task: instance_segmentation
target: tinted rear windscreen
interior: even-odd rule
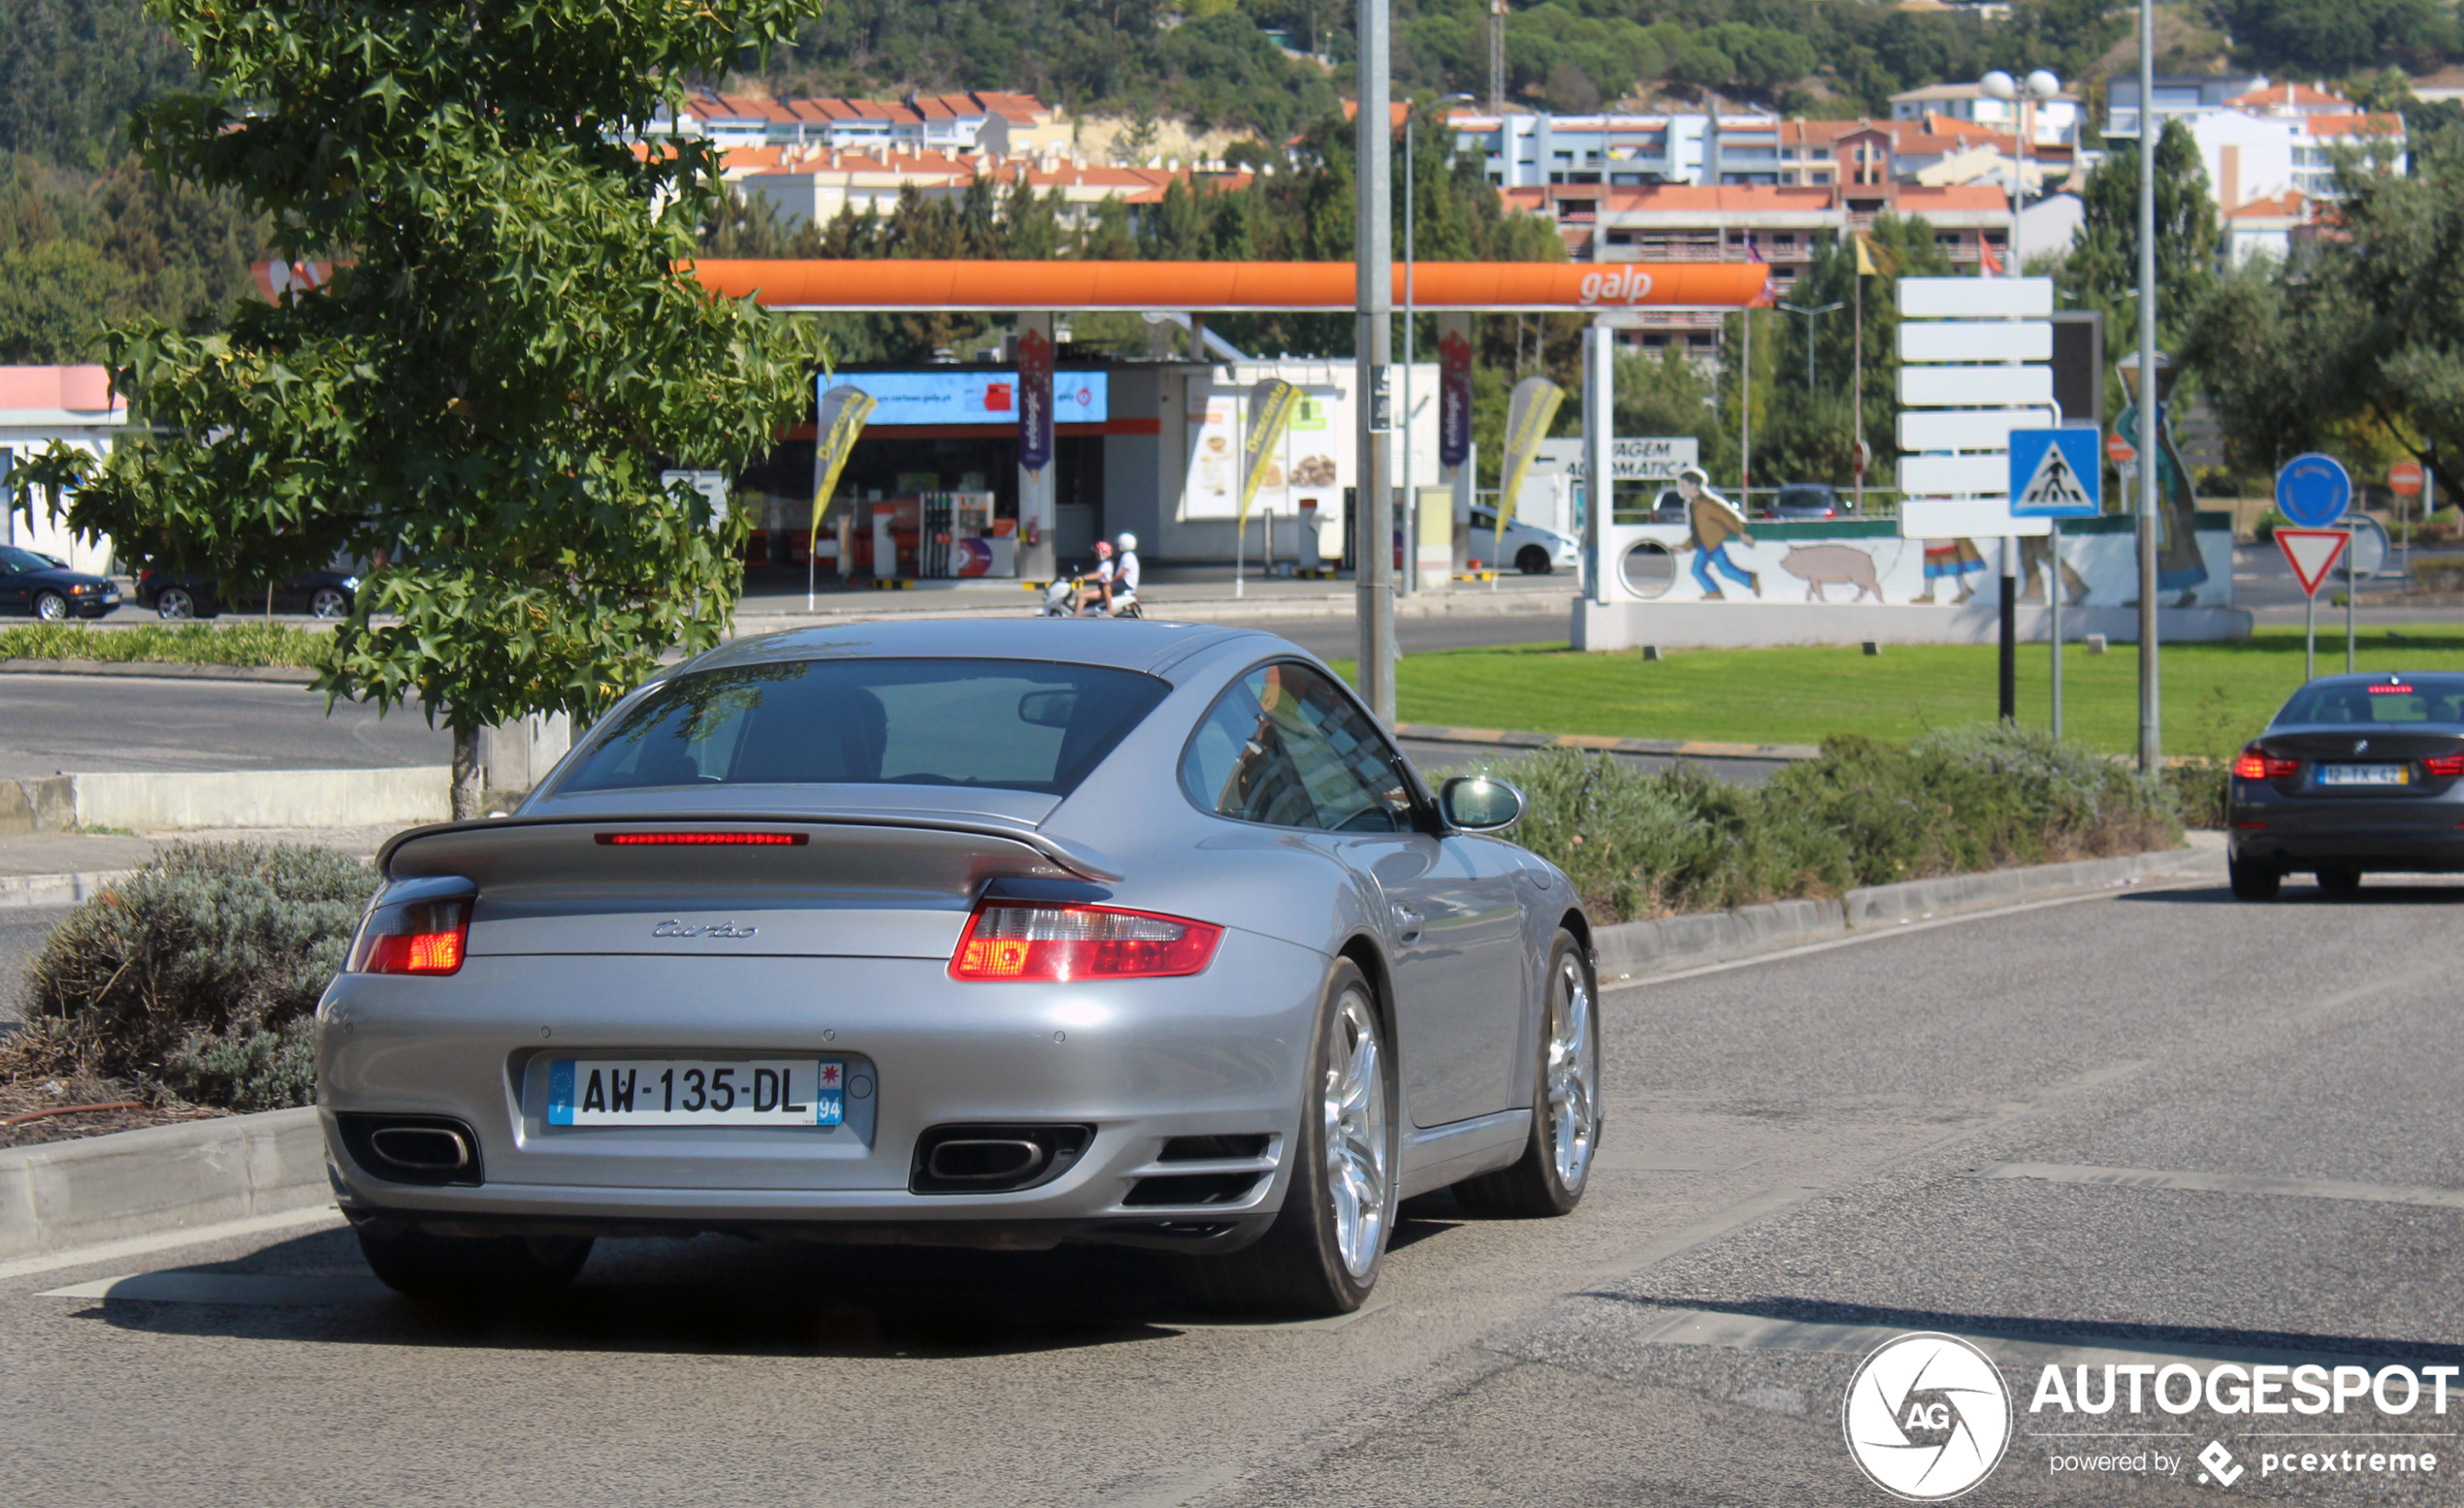
[[[2372,725],[2464,722],[2464,677],[2444,675],[2408,677],[2388,682],[2313,684],[2294,693],[2274,721],[2276,726],[2314,725]]]
[[[627,713],[558,786],[559,794],[665,786],[762,784],[894,784],[989,786],[1066,795],[1166,693],[1169,687],[1151,676],[1106,667],[999,659],[915,658],[791,661],[719,669],[675,677]]]

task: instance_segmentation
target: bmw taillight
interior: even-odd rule
[[[1205,970],[1223,933],[1220,927],[1181,917],[1114,908],[987,900],[971,914],[949,969],[953,978],[969,980],[1066,980],[1187,976]]]
[[[2425,774],[2435,778],[2452,778],[2464,775],[2464,752],[2452,754],[2427,757],[2422,761]]]
[[[2256,743],[2245,748],[2232,765],[2231,773],[2234,777],[2244,779],[2289,779],[2298,773],[2300,763],[2298,759],[2280,757],[2268,754]]]
[[[457,973],[466,955],[470,902],[467,897],[436,900],[416,900],[377,907],[364,922],[345,967],[351,973],[443,976]]]

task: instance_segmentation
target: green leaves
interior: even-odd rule
[[[541,0],[384,5],[155,2],[155,15],[190,47],[220,94],[166,100],[146,112],[138,135],[154,162],[227,189],[271,219],[285,254],[338,264],[329,285],[242,309],[211,335],[135,324],[113,333],[109,352],[135,417],[156,433],[125,444],[74,494],[70,523],[185,567],[263,580],[351,557],[369,565],[322,686],[332,696],[416,705],[462,733],[535,711],[592,716],[654,669],[662,651],[717,644],[739,588],[742,521],[712,529],[699,495],[661,484],[663,467],[741,468],[805,411],[818,344],[752,305],[715,301],[674,267],[717,189],[714,159],[697,144],[639,156],[611,140],[679,94],[682,70],[716,71],[742,46],[774,36],[809,8],[785,3],[702,7],[645,0]]]

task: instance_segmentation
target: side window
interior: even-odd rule
[[[1297,664],[1262,666],[1223,694],[1202,722],[1182,763],[1182,782],[1192,800],[1228,818],[1276,825],[1359,832],[1404,831],[1412,826],[1410,799],[1389,745],[1372,722],[1319,673]]]

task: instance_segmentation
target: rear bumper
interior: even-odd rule
[[[330,988],[318,1011],[319,1100],[339,1203],[353,1217],[411,1221],[447,1233],[684,1234],[701,1231],[844,1240],[1033,1247],[1085,1238],[1221,1246],[1253,1237],[1281,1206],[1327,960],[1308,948],[1231,931],[1208,973],[1187,979],[1068,984],[958,984],[937,958],[474,956],[447,979],[345,975]],[[549,1127],[542,1085],[551,1058],[700,1056],[841,1058],[878,1086],[836,1129]],[[1001,1194],[918,1194],[910,1190],[918,1136],[952,1123],[1068,1123],[1095,1128],[1086,1149],[1051,1182]],[[483,1180],[475,1186],[429,1186],[393,1180],[352,1159],[335,1117],[344,1111],[453,1117],[474,1135]],[[1256,1158],[1163,1162],[1166,1139],[1198,1136],[1266,1137]],[[1254,1173],[1237,1193],[1185,1203],[1159,1202],[1185,1186],[1146,1179]]]
[[[2405,872],[2464,872],[2464,782],[2438,793],[2402,798],[2330,798],[2281,794],[2262,782],[2236,780],[2229,807],[2228,853],[2235,862],[2294,870],[2328,864]]]

